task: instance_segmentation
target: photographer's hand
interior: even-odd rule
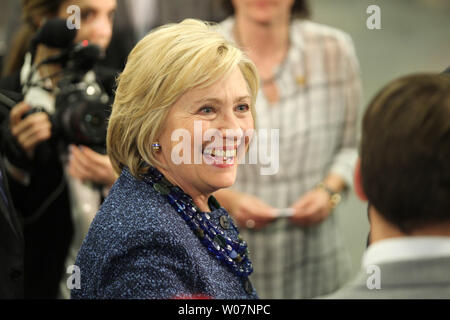
[[[87,180],[110,187],[115,181],[117,177],[115,174],[108,156],[100,154],[85,146],[78,146],[72,145],[69,147],[70,151],[70,156],[68,172],[72,177],[77,178],[83,181]]]
[[[11,133],[26,153],[29,158],[33,159],[35,147],[40,143],[47,140],[51,137],[51,123],[47,113],[41,112],[33,113],[22,120],[22,116],[32,108],[24,102],[21,102],[14,106],[10,113],[10,125]]]

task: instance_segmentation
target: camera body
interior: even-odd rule
[[[22,117],[24,118],[32,113],[41,112],[46,112],[49,116],[52,126],[52,137],[56,138],[64,146],[71,144],[83,144],[101,153],[106,153],[106,141],[107,121],[109,114],[109,108],[112,103],[112,99],[97,80],[93,68],[101,50],[97,46],[84,44],[73,46],[62,55],[61,64],[63,68],[62,72],[63,76],[58,82],[57,87],[52,91],[55,95],[55,112],[52,114],[48,114],[43,107],[35,106]]]
[[[105,148],[107,127],[108,109],[112,101],[102,88],[96,83],[79,82],[66,85],[62,87],[55,100],[55,113],[51,118],[55,134],[63,140],[65,144],[82,144],[98,150]]]

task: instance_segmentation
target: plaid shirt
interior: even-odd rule
[[[288,207],[332,172],[341,175],[348,185],[352,185],[352,174],[356,159],[357,121],[361,98],[361,88],[358,63],[351,38],[346,34],[336,29],[309,21],[293,20],[290,29],[290,48],[286,58],[275,74],[279,75],[276,81],[280,98],[276,104],[270,104],[260,90],[256,104],[258,129],[279,129],[279,171],[273,175],[260,175],[260,168],[268,166],[244,164],[240,166],[234,189],[256,196],[272,206],[279,208]],[[311,298],[333,292],[347,280],[350,270],[350,259],[338,233],[336,217],[332,214],[325,221],[311,227],[303,228],[292,224],[286,219],[279,219],[262,230],[242,230],[243,237],[248,241],[254,269],[252,280],[260,298]],[[233,41],[234,18],[229,18],[220,24],[221,31],[228,39]]]

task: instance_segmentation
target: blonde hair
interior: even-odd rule
[[[107,148],[114,170],[119,174],[125,165],[136,178],[147,170],[141,165],[145,162],[151,165],[161,165],[156,159],[152,151],[151,144],[157,140],[171,106],[185,93],[192,88],[205,88],[231,73],[235,66],[239,67],[247,83],[251,99],[251,111],[254,119],[256,119],[254,107],[257,93],[259,80],[255,66],[240,50],[218,33],[213,25],[195,19],[186,19],[180,23],[165,25],[156,29],[139,41],[130,54],[123,72],[118,79],[118,84],[107,133]]]

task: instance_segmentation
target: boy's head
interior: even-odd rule
[[[361,161],[357,168],[355,178],[356,188],[360,196],[368,199],[370,203],[384,219],[402,232],[407,234],[422,228],[450,221],[450,77],[444,75],[418,74],[403,77],[390,83],[379,92],[368,106],[362,123],[362,138],[360,152]]]

